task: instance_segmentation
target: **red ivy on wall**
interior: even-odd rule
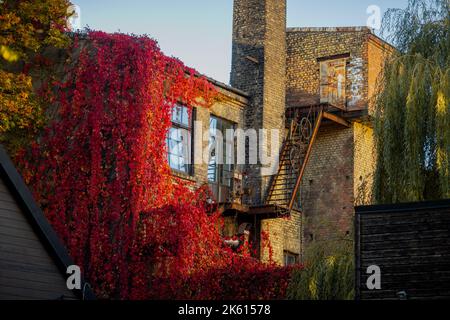
[[[219,214],[208,214],[205,205],[208,191],[202,188],[192,192],[192,187],[172,178],[167,165],[165,139],[170,124],[171,108],[179,99],[188,106],[197,105],[210,106],[215,96],[215,90],[207,80],[193,75],[195,71],[186,67],[179,61],[162,54],[155,41],[149,38],[99,32],[89,32],[87,40],[75,40],[72,63],[67,71],[67,81],[59,83],[55,101],[59,111],[40,139],[32,145],[30,152],[18,154],[18,161],[26,178],[51,223],[67,246],[76,263],[81,266],[87,278],[100,298],[137,299],[160,298],[283,298],[291,270],[260,263],[247,256],[235,254],[223,246],[219,231],[221,220]],[[263,287],[258,291],[249,290],[258,284]]]

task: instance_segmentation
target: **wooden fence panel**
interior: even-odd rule
[[[355,236],[356,292],[357,299],[399,299],[402,292],[406,293],[406,299],[429,299],[450,298],[450,200],[392,205],[366,206],[355,208]],[[380,266],[381,272],[381,290],[369,290],[366,285],[368,277],[367,268],[372,265]]]

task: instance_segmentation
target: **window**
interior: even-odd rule
[[[288,251],[284,251],[284,265],[286,266],[293,265],[299,263],[299,255]]]
[[[228,194],[232,187],[234,175],[234,132],[230,132],[234,129],[234,124],[231,122],[211,115],[210,120],[209,141],[210,151],[210,155],[208,167],[208,180],[212,188],[213,193],[219,202],[226,201]],[[227,135],[229,135],[233,133],[232,139],[227,139]]]
[[[346,59],[335,59],[331,60],[320,61],[320,103],[329,103],[338,106],[345,106],[346,98]]]
[[[191,161],[192,151],[191,147],[192,135],[192,117],[187,107],[176,104],[172,110],[172,125],[169,130],[167,138],[168,158],[169,166],[174,170],[189,174],[191,173]]]

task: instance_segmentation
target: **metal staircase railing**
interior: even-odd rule
[[[271,205],[276,205],[285,208],[288,214],[295,207],[297,194],[311,153],[312,147],[314,143],[323,118],[323,107],[317,108],[311,107],[307,113],[298,113],[291,122],[289,133],[283,144],[280,154],[279,161],[279,166],[277,174],[273,177],[267,193],[266,204]]]

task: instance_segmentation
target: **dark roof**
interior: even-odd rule
[[[239,89],[233,87],[224,83],[207,76],[203,75],[199,75],[202,76],[204,76],[208,81],[214,85],[223,89],[231,92],[241,96],[245,98],[250,98],[250,95],[247,93]]]
[[[29,189],[16,169],[3,146],[0,145],[0,176],[20,206],[28,220],[35,230],[48,252],[55,262],[65,279],[67,278],[66,271],[67,267],[75,264],[54,230],[50,225],[41,209],[35,201]],[[81,299],[91,300],[96,298],[94,294],[83,278],[82,281],[82,290],[73,290],[76,295]]]
[[[233,87],[210,77],[195,71],[194,76],[200,78],[200,77],[204,78],[209,82],[215,86],[243,97],[248,99],[249,97],[250,99],[250,94],[239,89]],[[188,75],[191,74],[187,71],[184,72]]]

